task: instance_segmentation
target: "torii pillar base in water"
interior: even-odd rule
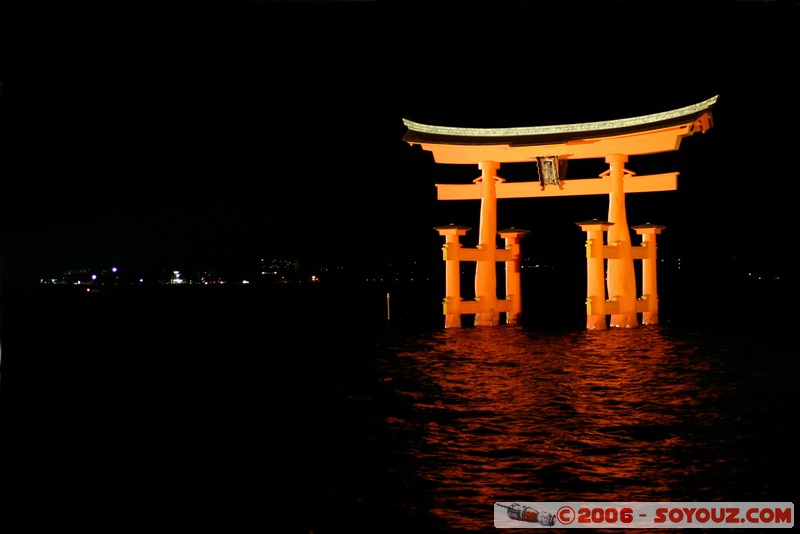
[[[446,240],[443,250],[443,259],[445,263],[445,297],[443,301],[443,311],[445,318],[445,328],[462,327],[461,310],[460,281],[460,255],[461,247],[459,238],[472,228],[452,224],[435,228]]]
[[[577,223],[587,234],[586,247],[587,269],[587,288],[586,307],[587,319],[586,328],[592,330],[603,330],[607,328],[606,313],[606,303],[605,274],[604,233],[614,224],[607,221],[602,221],[594,220]]]
[[[604,235],[615,223],[594,219],[577,223],[587,234],[586,247],[587,269],[587,291],[586,306],[587,318],[586,327],[590,330],[605,330],[608,326],[607,315],[612,316],[611,327],[621,327],[613,321],[613,317],[619,314],[622,304],[619,298],[613,297],[609,299],[606,296],[605,272],[606,260],[615,259],[619,256],[619,248],[613,244],[608,245],[604,243]],[[657,264],[656,245],[656,236],[665,227],[648,223],[632,227],[642,238],[641,246],[631,247],[630,254],[633,259],[642,260],[642,296],[634,302],[635,313],[633,319],[635,323],[637,313],[642,313],[642,324],[647,325],[658,324],[658,304],[656,268]]]
[[[642,295],[638,301],[646,303],[641,306],[642,312],[642,324],[649,325],[659,324],[658,309],[656,235],[660,234],[664,226],[647,223],[647,224],[631,227],[637,234],[642,236],[641,250],[645,251],[641,254],[642,266]]]
[[[521,279],[520,272],[521,270],[520,239],[528,233],[528,230],[523,230],[511,227],[498,232],[500,237],[504,239],[506,252],[505,269],[505,283],[506,301],[508,301],[509,307],[506,312],[506,324],[516,324],[519,320],[522,310],[521,287]]]
[[[521,288],[521,269],[520,240],[529,231],[511,227],[497,232],[505,241],[505,249],[491,249],[487,247],[463,248],[458,240],[472,228],[452,224],[433,228],[446,240],[443,248],[443,259],[445,263],[445,297],[443,301],[443,311],[445,318],[445,328],[462,327],[462,315],[475,314],[475,326],[493,326],[499,324],[500,313],[505,313],[506,324],[517,324],[522,311]],[[473,300],[462,300],[461,295],[460,273],[462,261],[484,261],[489,253],[495,267],[497,262],[505,262],[505,280],[506,298],[482,299],[478,296]],[[489,322],[482,322],[477,319],[480,312],[485,313],[488,308]],[[497,273],[493,270],[488,272],[491,277]]]

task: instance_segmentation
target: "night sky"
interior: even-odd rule
[[[800,89],[800,3],[794,2],[680,2],[598,0],[591,2],[218,2],[189,8],[100,5],[1,8],[0,167],[4,276],[17,281],[64,269],[115,264],[137,267],[184,268],[256,263],[263,257],[297,258],[311,262],[403,261],[412,258],[439,258],[440,239],[432,227],[453,222],[475,228],[462,242],[471,247],[477,238],[479,202],[437,202],[434,183],[467,183],[480,174],[476,167],[435,165],[430,154],[403,143],[403,118],[429,124],[477,127],[532,126],[624,118],[670,110],[720,95],[710,132],[685,138],[679,152],[631,158],[627,167],[638,174],[680,172],[678,192],[628,195],[628,224],[657,223],[667,227],[658,244],[665,255],[693,257],[704,263],[735,256],[768,271],[789,275],[798,188],[796,130]],[[526,253],[546,255],[583,248],[584,236],[574,222],[608,215],[606,197],[500,200],[498,224],[530,229]],[[534,165],[504,165],[499,174],[508,180],[536,180]],[[571,165],[567,178],[591,178],[606,169],[601,161]]]

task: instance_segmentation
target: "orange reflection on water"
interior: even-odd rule
[[[497,501],[656,500],[673,491],[680,479],[703,467],[686,461],[687,451],[692,445],[687,441],[703,406],[713,402],[719,394],[718,387],[703,381],[709,362],[692,356],[696,349],[690,340],[673,340],[658,327],[534,335],[519,327],[509,325],[492,328],[445,329],[424,345],[399,353],[400,372],[414,375],[397,389],[413,406],[406,419],[392,417],[389,422],[418,430],[420,442],[415,452],[418,473],[433,489],[431,514],[457,522],[462,530],[491,528],[491,505]],[[454,505],[460,510],[457,518],[453,516]]]

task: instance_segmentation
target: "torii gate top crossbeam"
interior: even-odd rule
[[[423,149],[432,152],[436,163],[449,163],[472,164],[482,161],[509,162],[530,162],[538,156],[556,156],[562,159],[602,158],[609,154],[618,153],[629,155],[647,154],[677,150],[682,138],[698,132],[704,132],[712,127],[711,106],[716,103],[718,95],[699,103],[666,112],[615,120],[558,125],[509,128],[469,128],[427,125],[403,119],[408,131],[402,139],[411,145],[421,145]]]

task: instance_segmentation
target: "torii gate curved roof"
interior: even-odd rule
[[[472,164],[482,161],[509,162],[529,162],[538,156],[557,156],[563,159],[603,158],[610,154],[638,155],[678,150],[682,138],[698,132],[705,132],[713,126],[711,107],[718,100],[718,95],[702,102],[674,110],[636,117],[596,122],[512,128],[470,128],[426,125],[403,119],[408,131],[402,139],[411,145],[419,145],[425,150],[432,152],[436,162]]]

